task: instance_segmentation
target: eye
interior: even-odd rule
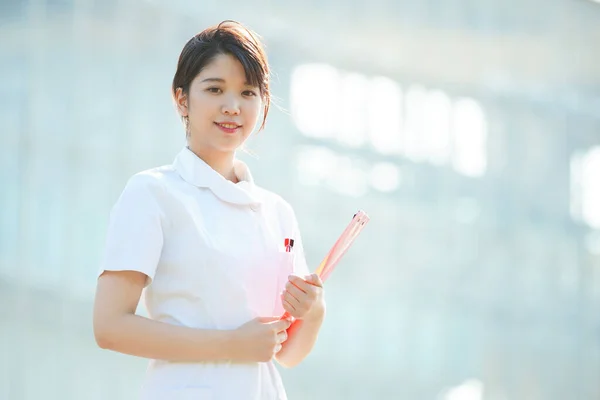
[[[245,96],[257,96],[257,93],[255,91],[251,90],[247,90],[242,93]]]
[[[222,92],[220,88],[215,87],[211,87],[206,89],[208,92],[218,94]]]

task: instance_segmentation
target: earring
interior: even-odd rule
[[[184,125],[186,134],[186,138],[187,136],[189,139],[190,134],[189,123],[189,117],[187,116],[183,116]]]

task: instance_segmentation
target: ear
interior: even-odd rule
[[[175,94],[175,101],[178,111],[182,118],[183,117],[188,116],[188,100],[187,95],[183,93],[183,89],[180,87],[176,89]]]

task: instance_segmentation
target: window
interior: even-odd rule
[[[297,155],[297,161],[299,181],[306,185],[325,186],[338,193],[351,197],[359,197],[366,194],[368,182],[368,166],[364,161],[346,156],[340,155],[322,146],[307,146],[300,149]]]
[[[440,166],[448,163],[451,150],[450,132],[451,114],[451,100],[445,92],[438,90],[428,90],[418,84],[409,88],[406,98],[405,151],[407,157],[415,161],[427,161]]]
[[[297,67],[292,74],[291,83],[291,97],[292,117],[299,130],[307,136],[322,138],[331,137],[336,129],[335,125],[339,120],[339,115],[337,110],[340,75],[336,69],[326,64],[308,64]]]
[[[360,147],[366,142],[367,120],[367,109],[368,81],[364,75],[353,73],[348,74],[344,74],[341,79],[341,85],[338,97],[335,102],[339,104],[338,113],[333,112],[331,116],[335,130],[335,135],[338,142],[350,147]],[[328,109],[332,110],[331,105]]]
[[[452,135],[454,140],[452,161],[454,169],[458,172],[467,176],[476,177],[481,176],[485,173],[487,164],[486,155],[486,143],[487,129],[484,115],[482,110],[478,103],[471,99],[460,99],[454,105],[453,110]]]
[[[410,159],[414,161],[424,161],[427,157],[426,147],[427,145],[424,133],[424,125],[427,118],[427,111],[426,107],[427,99],[427,90],[423,87],[419,85],[413,85],[408,90],[406,94],[405,103],[406,116],[404,128],[405,135],[404,148],[405,155]]]
[[[293,119],[300,132],[307,136],[323,140],[333,140],[349,148],[361,148],[368,145],[382,155],[403,156],[415,162],[423,162],[442,167],[451,167],[460,174],[470,177],[480,177],[485,174],[487,166],[487,126],[484,111],[476,100],[469,98],[452,99],[442,90],[430,89],[418,84],[413,84],[404,92],[396,82],[386,77],[378,76],[370,78],[362,74],[341,71],[327,64],[305,64],[296,68],[292,74],[290,95]],[[381,163],[375,162],[369,172],[340,185],[338,191],[354,182],[366,180],[370,187],[383,192],[393,192],[400,184],[400,169],[391,162]],[[327,156],[320,150],[301,157],[307,172],[302,178],[308,185],[324,179],[316,166],[324,161],[329,156],[341,171],[350,171],[356,168],[356,161],[351,161],[342,154],[331,153]],[[349,192],[356,194],[362,192],[363,182]],[[313,165],[306,160],[316,158]],[[334,187],[339,184],[330,182],[328,186]],[[390,179],[382,179],[384,175]]]
[[[587,152],[575,154],[571,159],[571,211],[572,215],[575,219],[583,222],[595,229],[600,229],[600,145],[588,150]]]
[[[428,93],[426,100],[425,107],[426,108],[423,133],[425,143],[427,144],[427,159],[432,163],[436,165],[444,165],[448,163],[451,151],[450,131],[451,117],[451,101],[449,97],[445,92],[439,90],[435,90]]]
[[[383,154],[400,154],[402,146],[402,93],[400,88],[393,80],[383,77],[376,77],[371,80],[369,87],[369,101],[367,102],[368,112],[368,136],[373,147],[379,152]]]

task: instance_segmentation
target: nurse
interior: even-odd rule
[[[302,361],[312,349],[325,315],[325,303],[321,279],[308,271],[294,210],[281,197],[256,185],[247,166],[235,154],[257,126],[264,127],[270,104],[269,68],[263,47],[255,34],[236,22],[226,21],[191,37],[181,52],[172,86],[172,95],[186,131],[187,145],[176,155],[173,164],[144,171],[132,176],[111,211],[104,254],[97,285],[93,318],[95,339],[101,348],[151,359],[141,394],[143,400],[209,399],[214,400],[286,399],[286,394],[273,360],[286,367],[293,367]],[[134,314],[143,291],[149,318]],[[294,318],[289,320],[278,319],[286,311]]]

